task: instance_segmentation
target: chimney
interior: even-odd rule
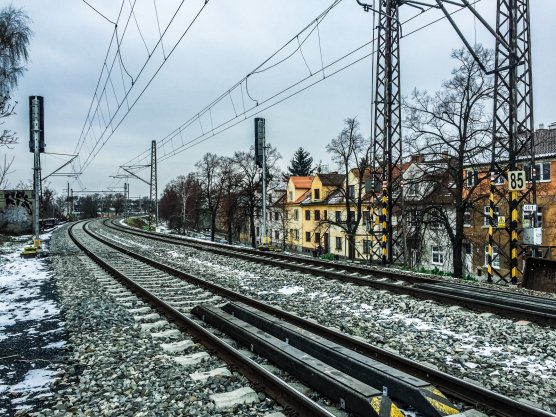
[[[410,163],[421,163],[425,161],[425,156],[421,154],[413,154],[415,155],[411,155]]]
[[[545,129],[544,123],[540,123],[539,126],[539,130],[541,130]]]
[[[553,123],[549,124],[548,128],[551,129],[556,129],[556,122],[551,122]]]

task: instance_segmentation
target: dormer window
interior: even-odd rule
[[[314,200],[320,200],[320,189],[315,189],[314,192]]]

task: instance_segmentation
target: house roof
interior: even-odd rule
[[[317,174],[323,186],[341,186],[343,183],[345,179],[345,175],[337,173],[338,172],[335,172],[331,173],[321,173]]]
[[[534,153],[536,158],[550,157],[556,155],[556,126],[547,129],[543,128],[536,131],[534,137],[535,142],[534,147]]]
[[[312,176],[291,176],[290,179],[293,183],[296,189],[310,189],[314,177]]]
[[[310,198],[310,189],[306,191],[305,191],[301,196],[294,201],[292,202],[289,203],[291,204],[298,204],[302,202],[308,195]]]

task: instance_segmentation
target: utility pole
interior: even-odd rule
[[[495,75],[493,130],[490,171],[489,218],[487,261],[488,282],[496,275],[502,280],[517,284],[520,271],[519,261],[527,250],[536,248],[542,241],[541,229],[537,228],[536,185],[537,175],[535,162],[532,71],[529,0],[497,0],[496,28],[492,28],[468,0],[378,0],[379,8],[356,0],[366,12],[371,11],[379,16],[378,35],[373,155],[374,163],[372,167],[374,174],[371,201],[376,203],[378,199],[376,187],[382,179],[381,213],[381,257],[384,264],[394,262],[392,249],[397,239],[392,229],[392,209],[397,200],[402,197],[402,187],[394,184],[403,175],[393,176],[392,170],[401,165],[400,88],[399,45],[400,34],[399,7],[404,4],[419,8],[426,6],[440,9],[477,63],[485,73]],[[446,8],[445,4],[468,9],[494,37],[496,44],[494,70],[487,69]],[[519,245],[520,222],[519,207],[528,206],[528,212],[532,213],[531,227],[523,230],[523,245]],[[509,222],[506,226],[496,211],[507,206]],[[497,186],[496,179],[502,175],[508,183],[508,188]],[[501,266],[501,258],[507,259],[507,268]],[[495,268],[493,263],[496,257],[500,265]]]
[[[125,182],[124,185],[124,217],[127,222],[128,216],[128,199],[129,187],[127,182]]]
[[[266,167],[266,159],[265,130],[265,118],[254,118],[255,126],[255,161],[257,165],[262,168],[262,218],[261,229],[262,245],[266,243]]]
[[[70,212],[71,212],[70,207],[71,202],[70,201],[70,185],[68,180],[67,185],[67,217],[68,221],[71,221],[71,217]]]
[[[497,6],[495,83],[493,137],[490,183],[489,231],[488,235],[487,272],[488,281],[492,281],[494,275],[505,281],[509,279],[512,284],[517,284],[520,273],[519,259],[524,253],[528,245],[534,247],[541,244],[541,235],[525,243],[522,247],[518,244],[519,226],[519,206],[530,202],[534,208],[532,229],[536,227],[536,179],[534,137],[532,70],[529,0],[498,0]],[[506,227],[501,228],[495,224],[495,209],[500,210],[501,206],[508,206],[509,221]],[[501,268],[493,268],[495,244],[497,249],[498,264],[505,258],[508,264],[508,274],[501,273]],[[495,184],[495,180],[498,175],[504,175],[507,180],[509,191]],[[527,186],[527,176],[531,182],[531,186]]]
[[[155,220],[155,231],[158,226],[158,212],[157,189],[157,165],[156,146],[156,142],[154,139],[151,144],[151,161],[150,168],[151,166],[150,185],[150,196],[149,219],[149,230],[151,227],[153,215]]]
[[[378,21],[378,40],[376,60],[375,90],[374,133],[372,138],[371,175],[372,213],[379,212],[380,227],[376,232],[373,227],[370,231],[374,238],[372,246],[374,255],[380,259],[383,264],[389,264],[404,256],[403,232],[400,226],[393,230],[392,215],[395,208],[400,210],[401,188],[402,176],[394,171],[401,169],[402,162],[401,115],[400,77],[400,33],[399,12],[400,0],[379,0]],[[363,7],[364,11],[377,11],[370,5],[356,2]],[[395,257],[393,247],[399,248]],[[381,185],[381,194],[378,193],[378,185]]]

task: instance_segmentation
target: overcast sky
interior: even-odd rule
[[[228,90],[280,48],[331,4],[333,0],[210,0],[170,56],[170,51],[202,6],[205,0],[186,0],[157,48],[160,27],[163,32],[182,0],[156,0],[158,22],[153,0],[138,0],[121,44],[121,56],[114,68],[107,96],[103,98],[103,111],[93,122],[94,127],[80,153],[81,164],[87,159],[110,109],[121,108],[114,118],[113,128],[167,57],[159,72],[115,132],[109,127],[103,137],[109,139],[81,176],[80,181],[89,190],[105,190],[110,185],[116,185],[110,176],[117,173],[119,167],[149,148],[152,140],[160,141]],[[42,95],[45,99],[45,132],[47,152],[73,154],[84,126],[89,131],[86,119],[114,30],[114,24],[122,3],[114,0],[88,0],[107,20],[79,0],[58,0],[54,1],[18,0],[13,5],[23,8],[31,19],[33,32],[28,69],[13,96],[18,102],[17,115],[9,118],[4,126],[17,132],[21,141],[12,149],[0,151],[15,159],[9,185],[32,179],[32,155],[28,150],[28,95]],[[342,128],[344,118],[357,116],[365,137],[371,133],[372,59],[367,58],[259,114],[266,119],[268,141],[280,151],[284,169],[297,148],[302,145],[314,158],[333,169],[324,147]],[[248,93],[253,100],[260,101],[313,73],[308,83],[322,78],[321,63],[328,64],[372,39],[372,14],[363,12],[354,0],[343,0],[313,31],[302,48],[281,64],[249,77]],[[405,25],[401,42],[402,94],[408,95],[414,87],[434,92],[447,79],[454,64],[450,57],[450,51],[463,45],[445,19],[412,35],[413,30],[441,16],[434,10],[422,14]],[[535,124],[556,122],[556,86],[554,45],[556,41],[556,1],[531,0]],[[195,170],[194,165],[207,151],[230,156],[235,150],[247,150],[254,140],[252,116],[219,135],[202,137],[203,142],[159,164],[159,192],[174,177]],[[233,114],[254,106],[243,84],[209,113],[205,114],[179,136],[180,144],[196,138]],[[469,39],[493,48],[494,40],[467,11],[454,15]],[[42,155],[43,178],[65,162],[66,157]],[[481,0],[476,8],[494,25],[495,0]],[[131,196],[148,195],[148,186],[137,180],[130,180]],[[125,0],[117,31],[121,37],[133,0]],[[65,192],[67,177],[52,177],[46,182],[59,193]],[[268,63],[267,68],[290,54],[298,46],[296,42]],[[416,9],[403,5],[400,21],[404,21],[417,13]],[[351,59],[356,59],[372,51],[369,46]],[[79,190],[83,185],[70,179],[72,189]],[[112,46],[107,63],[110,67],[115,50]],[[129,93],[127,103],[123,99],[124,87]],[[147,60],[147,65],[139,78],[138,73]],[[341,61],[335,70],[351,61]],[[122,73],[121,64],[129,74]],[[146,178],[147,170],[139,173]]]

